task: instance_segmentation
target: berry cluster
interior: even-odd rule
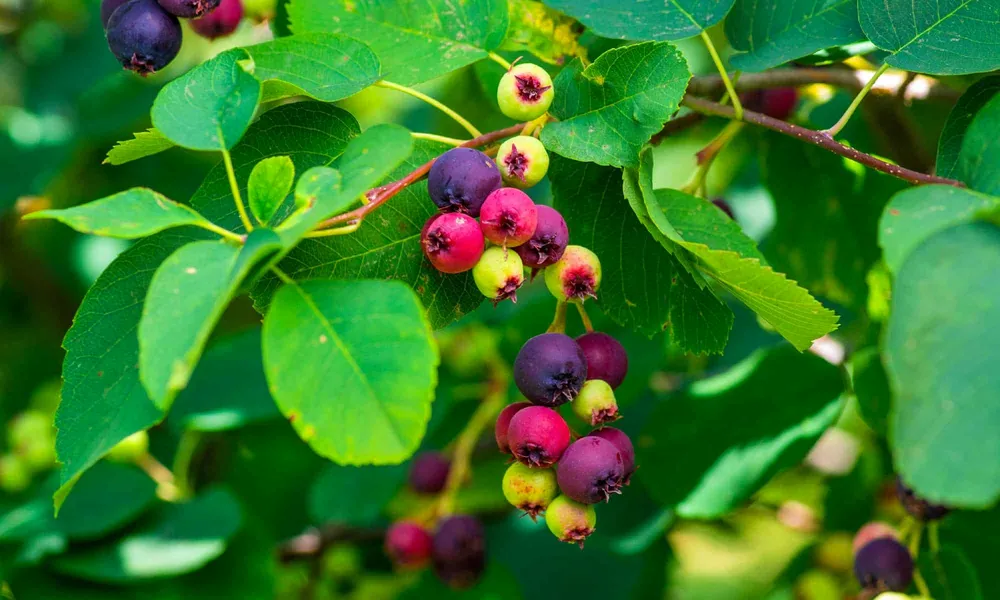
[[[182,32],[179,18],[191,19],[190,24],[195,33],[210,39],[229,35],[235,31],[243,17],[243,0],[101,0],[101,16],[110,50],[125,68],[144,76],[162,69],[178,55],[182,40]]]

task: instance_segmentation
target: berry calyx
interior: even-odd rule
[[[127,0],[102,0],[100,11],[101,18],[103,27],[106,29],[111,16],[117,8],[129,1]]]
[[[578,344],[570,337],[560,333],[545,333],[529,339],[520,349],[514,363],[514,380],[517,387],[526,398],[536,404],[552,407],[558,406],[575,399],[587,377],[587,367],[583,353]]]
[[[521,245],[530,239],[535,231],[537,223],[537,208],[533,201],[523,192],[514,188],[500,188],[489,195],[481,207],[480,220],[484,237],[495,244],[507,247],[513,247]]]
[[[585,504],[592,504],[609,501],[611,494],[621,494],[621,488],[624,483],[624,463],[620,452],[614,444],[600,437],[587,436],[577,440],[566,449],[559,462],[557,478],[561,492],[575,501]]]
[[[518,402],[507,406],[499,413],[495,426],[495,436],[499,450],[510,455],[511,451],[508,438],[508,432],[511,420],[518,412],[532,405],[528,402]]]
[[[409,482],[414,491],[424,494],[435,494],[441,492],[446,485],[450,469],[450,462],[447,457],[438,452],[423,452],[413,460],[409,473]]]
[[[598,379],[607,382],[614,390],[624,381],[628,370],[628,358],[627,353],[621,343],[611,336],[602,332],[592,332],[579,336],[576,340],[582,350],[586,360],[587,366],[588,379]]]
[[[910,488],[903,483],[902,479],[897,477],[896,484],[896,490],[897,496],[906,511],[915,518],[923,522],[938,520],[947,515],[951,510],[944,505],[934,504],[920,497]]]
[[[523,265],[519,256],[515,253],[499,247],[491,247],[486,250],[473,269],[474,280],[481,293],[492,301],[495,306],[503,300],[510,299],[513,303],[517,301],[516,292],[524,282]]]
[[[512,119],[523,121],[531,120],[539,117],[545,113],[551,105],[554,95],[551,78],[544,68],[537,65],[526,63],[521,63],[511,67],[502,77],[498,87],[497,96],[498,103],[502,113]]]
[[[534,234],[523,244],[518,246],[514,249],[522,259],[524,266],[531,268],[544,268],[557,262],[562,256],[568,244],[569,238],[569,233],[567,225],[561,214],[553,208],[543,205],[537,205],[537,222]]]
[[[505,141],[500,147],[497,154],[496,161],[505,182],[517,188],[528,188],[534,186],[546,175],[549,164],[549,157],[541,141],[531,136],[516,136]]]
[[[634,447],[629,437],[624,432],[619,429],[611,427],[603,427],[588,434],[589,437],[599,437],[612,443],[617,448],[621,455],[623,461],[624,473],[623,484],[628,485],[632,476],[636,469]]]
[[[601,425],[612,422],[620,418],[614,392],[608,383],[599,379],[591,379],[584,383],[578,396],[571,404],[574,413],[582,420],[592,426]]]
[[[601,265],[597,256],[590,250],[578,245],[569,245],[560,259],[544,272],[546,285],[550,291],[558,300],[572,302],[581,303],[588,298],[596,298],[596,293],[601,283]]]
[[[531,468],[520,463],[514,463],[506,470],[502,483],[502,489],[505,497],[509,503],[521,510],[535,521],[538,515],[544,511],[558,494],[558,488],[556,474],[552,469],[540,468]]]
[[[221,0],[217,7],[190,22],[192,29],[201,36],[212,40],[230,35],[236,31],[243,17],[243,5],[242,0]]]
[[[451,274],[464,272],[473,268],[479,260],[485,250],[485,241],[479,224],[470,216],[460,213],[443,213],[431,217],[426,223],[421,233],[421,245],[425,255],[438,271]]]
[[[443,519],[438,525],[432,541],[432,559],[435,572],[441,580],[453,588],[462,589],[470,587],[478,581],[484,571],[486,562],[484,530],[479,520],[472,516],[464,515],[455,515]]]
[[[192,18],[199,17],[213,10],[219,6],[221,0],[157,0],[160,5],[169,13],[182,18]]]
[[[874,521],[866,524],[859,529],[855,535],[852,542],[852,550],[855,555],[859,550],[870,542],[876,539],[885,538],[899,539],[898,532],[894,527],[882,522]]]
[[[383,549],[396,566],[403,568],[410,569],[422,567],[430,561],[432,542],[431,534],[420,524],[410,521],[400,521],[391,525],[387,531]]]
[[[144,76],[155,72],[163,68],[175,58],[179,51],[182,39],[182,31],[177,17],[168,13],[154,0],[130,0],[112,12],[107,24],[107,39],[109,48],[125,69],[133,71]]]
[[[564,495],[560,495],[551,502],[545,513],[545,520],[549,529],[560,541],[578,544],[580,548],[584,548],[584,541],[594,532],[596,524],[596,512],[593,506],[579,503]]]
[[[434,161],[428,174],[428,191],[432,200],[439,209],[446,212],[463,212],[474,217],[479,217],[481,207],[488,195],[500,187],[502,182],[500,172],[492,159],[483,153],[471,148],[455,148],[446,152]]]
[[[914,568],[913,560],[907,548],[893,538],[879,538],[868,543],[859,550],[855,558],[854,567],[854,573],[861,586],[867,589],[878,591],[890,591],[901,592],[906,590],[912,581]]]
[[[529,467],[538,468],[548,467],[559,461],[570,443],[570,430],[564,419],[553,409],[540,406],[532,406],[523,409],[516,413],[511,420],[507,435],[511,452],[519,462]]]
[[[127,437],[114,446],[107,455],[109,459],[117,462],[132,463],[136,462],[142,458],[148,452],[149,442],[148,432],[144,431],[139,431]]]

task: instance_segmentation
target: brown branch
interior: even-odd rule
[[[904,180],[914,184],[942,184],[960,187],[966,186],[959,181],[918,172],[887,162],[838,142],[824,132],[808,129],[752,111],[744,111],[744,121],[776,131],[783,134],[823,148],[861,164]],[[683,99],[682,104],[700,113],[735,119],[733,107],[694,96],[688,95]]]
[[[758,89],[792,87],[814,84],[826,84],[856,92],[861,90],[870,77],[871,72],[839,68],[797,68],[775,70],[758,73],[743,73],[735,84],[737,91],[746,91]],[[906,75],[894,76],[897,72],[891,71],[880,78],[872,89],[872,93],[878,95],[888,95],[903,94],[909,97],[924,97],[952,101],[958,98],[960,92],[939,83],[932,78],[920,75],[911,78]],[[713,96],[723,94],[725,88],[720,75],[695,76],[689,81],[688,92],[700,96]]]

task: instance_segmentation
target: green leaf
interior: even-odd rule
[[[747,500],[776,473],[801,461],[826,429],[836,420],[841,410],[840,395],[845,387],[839,369],[811,353],[799,353],[784,345],[765,351],[761,350],[726,372],[694,383],[685,392],[670,396],[659,403],[645,424],[643,439],[649,443],[639,445],[637,464],[642,465],[636,474],[658,502],[674,506],[681,517],[709,519],[721,517]]]
[[[263,225],[267,225],[292,189],[295,173],[295,166],[291,159],[287,156],[282,155],[263,159],[253,167],[248,182],[248,201],[249,207],[257,222]]]
[[[263,103],[293,96],[306,95],[324,102],[333,102],[350,96],[375,83],[380,77],[380,61],[371,49],[359,40],[342,35],[327,33],[313,33],[281,38],[244,48],[254,62],[253,75],[263,83]]]
[[[65,499],[77,478],[119,442],[135,432],[147,429],[162,420],[163,412],[149,398],[139,380],[139,347],[137,331],[147,290],[158,265],[179,247],[195,238],[176,231],[167,231],[141,241],[123,253],[106,269],[87,293],[63,342],[66,354],[63,366],[62,398],[55,416],[57,456],[62,464],[59,479],[60,487],[54,497],[57,510]]]
[[[575,160],[613,166],[638,166],[639,150],[677,110],[691,75],[683,55],[670,42],[647,42],[613,49],[603,54],[584,70],[578,59],[565,68],[555,80],[556,97],[550,111],[561,120],[549,124],[542,131],[542,140],[549,151]]]
[[[959,158],[966,132],[978,112],[993,98],[1000,92],[1000,76],[984,77],[968,88],[957,101],[948,116],[940,135],[939,140],[935,170],[937,175],[951,178],[959,176]]]
[[[263,323],[263,347],[265,370],[273,398],[299,434],[317,453],[340,464],[395,464],[409,457],[418,446],[429,418],[439,358],[430,327],[415,293],[399,281],[308,281],[285,285],[276,292]]]
[[[896,399],[890,418],[890,439],[896,467],[903,479],[923,497],[953,507],[986,508],[1000,499],[1000,413],[997,409],[996,391],[1000,386],[1000,371],[994,367],[1000,359],[996,340],[1000,332],[1000,292],[996,275],[1000,270],[1000,228],[985,222],[958,225],[932,235],[911,251],[898,271],[893,289],[892,311],[884,341],[885,362]]]
[[[888,431],[888,421],[892,400],[892,395],[887,376],[878,351],[877,347],[869,347],[854,354],[851,358],[851,362],[853,369],[853,386],[857,398],[859,411],[866,424],[883,437]]]
[[[178,392],[186,387],[211,332],[243,282],[259,262],[282,247],[278,236],[270,230],[260,229],[251,233],[242,247],[219,241],[194,242],[183,247],[170,256],[158,269],[150,285],[138,330],[140,350],[139,359],[140,378],[153,402],[163,410],[167,410]]]
[[[342,33],[364,41],[375,53],[381,62],[383,77],[401,85],[413,85],[429,80],[487,57],[489,52],[498,48],[504,39],[508,25],[507,0],[468,0],[458,3],[445,0],[292,0],[287,7],[293,33],[322,32]]]
[[[193,571],[223,554],[229,539],[238,531],[242,519],[240,505],[228,491],[216,487],[185,503],[165,506],[156,520],[124,537],[107,544],[78,550],[54,559],[50,564],[58,572],[93,581],[117,584],[127,584],[155,578],[175,576]]]
[[[133,239],[145,237],[166,229],[188,225],[204,227],[212,225],[194,209],[177,203],[152,190],[145,188],[134,188],[85,204],[65,209],[52,209],[39,211],[26,215],[23,219],[55,219],[80,232],[110,237]]]
[[[898,273],[908,255],[930,236],[952,226],[971,221],[978,212],[1000,205],[1000,201],[995,198],[966,189],[943,185],[926,185],[905,190],[893,196],[883,213],[879,225],[879,244],[882,248],[885,264],[893,274]]]
[[[508,9],[510,22],[507,34],[500,49],[514,52],[525,51],[547,63],[560,65],[566,62],[566,58],[585,57],[588,50],[578,41],[581,34],[576,20],[535,0],[508,0]],[[498,75],[490,74],[486,80],[480,72],[480,80],[487,91],[493,91],[506,69],[494,62],[479,62],[476,66],[477,70],[486,65]]]
[[[1000,504],[986,511],[953,511],[940,525],[940,536],[943,546],[954,545],[964,550],[965,556],[973,565],[983,590],[993,590],[1000,589],[1000,572],[996,568],[995,557],[1000,550]]]
[[[721,353],[725,345],[733,320],[733,313],[707,289],[702,289],[674,257],[651,237],[629,207],[620,184],[622,173],[617,169],[572,161],[553,155],[549,171],[555,208],[562,213],[568,224],[573,242],[587,247],[596,253],[604,266],[602,283],[597,301],[603,312],[616,322],[650,336],[665,330],[683,348],[692,353]]]
[[[922,552],[917,563],[917,567],[925,581],[932,597],[936,600],[983,600],[984,598],[976,570],[962,549],[953,545],[945,545],[937,552]]]
[[[605,0],[548,0],[546,3],[578,19],[595,33],[603,37],[633,40],[678,40],[694,36],[711,26],[722,21],[733,5],[733,0],[672,0],[668,2],[609,2]]]
[[[891,65],[900,69],[936,75],[957,75],[990,71],[1000,68],[1000,45],[996,44],[995,33],[1000,24],[1000,15],[993,0],[936,0],[932,2],[913,2],[909,0],[859,0],[858,7],[861,26],[868,38],[879,48],[892,53],[886,60]]]
[[[406,480],[408,469],[405,465],[384,466],[350,467],[330,464],[318,477],[309,493],[309,511],[312,521],[317,524],[336,523],[359,526],[370,525],[376,522],[386,505],[393,497]]]
[[[358,231],[348,235],[302,240],[281,263],[280,267],[294,279],[344,279],[348,278],[395,279],[410,285],[418,294],[434,327],[444,326],[479,306],[484,300],[469,274],[449,275],[440,273],[424,258],[419,239],[422,226],[436,211],[424,184],[420,183],[405,188],[379,209],[368,216]],[[419,141],[411,155],[387,177],[394,180],[402,177],[447,149],[443,144]],[[272,293],[280,283],[274,276],[263,278],[251,293],[258,311],[264,313]],[[359,170],[354,166],[348,167],[349,157],[346,153],[338,164],[345,181]]]
[[[229,150],[240,140],[252,120],[261,97],[261,83],[245,70],[241,62],[247,59],[245,52],[235,48],[201,64],[163,87],[157,96],[151,111],[153,125],[167,138],[178,145],[195,150]]]
[[[799,0],[737,0],[732,15],[726,21],[726,35],[735,50],[741,51],[730,58],[733,68],[754,72],[766,70],[825,48],[857,42],[866,39],[858,19],[857,0],[822,0],[818,2]]]
[[[176,145],[155,128],[151,128],[145,131],[134,133],[133,139],[121,141],[111,148],[102,164],[120,165],[165,151]]]
[[[1000,96],[993,96],[978,112],[969,125],[962,142],[957,168],[957,174],[961,180],[977,191],[997,196],[1000,195],[1000,137],[996,134],[1000,126]]]

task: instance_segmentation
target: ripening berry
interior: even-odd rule
[[[109,452],[107,456],[111,460],[119,462],[135,462],[147,454],[149,445],[149,439],[147,431],[139,431],[127,437],[114,446]]]
[[[474,218],[461,213],[443,213],[431,217],[426,223],[421,233],[421,245],[425,255],[436,269],[444,273],[454,274],[468,271],[474,267],[484,252],[485,242],[481,228]]]
[[[508,430],[508,441],[512,453],[518,461],[530,467],[539,468],[549,467],[559,461],[570,442],[570,430],[564,419],[554,409],[538,406],[532,406],[523,409],[516,413],[511,420]]]
[[[162,7],[168,12],[178,17],[185,18],[192,18],[199,17],[215,9],[220,4],[220,0],[157,0]]]
[[[876,539],[885,538],[899,539],[898,533],[895,528],[883,522],[874,521],[866,524],[857,531],[852,542],[852,550],[855,555],[859,550],[870,542]]]
[[[478,581],[484,570],[486,561],[485,544],[485,536],[481,523],[475,517],[466,515],[454,515],[444,519],[439,523],[432,542],[432,558],[435,572],[441,580],[453,588],[464,589],[472,586]]]
[[[236,31],[243,17],[243,7],[242,0],[221,0],[216,8],[204,14],[199,18],[190,21],[191,28],[201,36],[213,40],[217,38],[229,36]]]
[[[495,307],[501,300],[510,299],[516,303],[517,299],[516,292],[524,282],[523,265],[518,255],[514,252],[498,247],[489,247],[484,253],[473,269],[473,277],[476,284],[481,293],[492,301]]]
[[[130,0],[113,11],[107,24],[107,39],[110,49],[114,55],[125,68],[144,76],[155,72],[163,68],[175,58],[179,51],[182,39],[182,31],[177,17],[168,13],[154,0]]]
[[[923,522],[937,520],[941,519],[949,513],[950,509],[944,505],[934,504],[916,495],[915,492],[904,484],[901,478],[897,477],[896,486],[896,490],[897,496],[905,509],[911,516]]]
[[[583,549],[585,539],[594,532],[596,524],[596,512],[593,506],[576,502],[564,494],[554,499],[550,504],[545,513],[545,520],[549,529],[560,541],[577,544]]]
[[[46,469],[54,465],[56,460],[55,447],[55,432],[52,422],[52,418],[46,413],[36,410],[28,410],[19,414],[8,423],[8,444],[10,449],[22,459],[30,470],[37,471]]]
[[[450,469],[450,462],[447,457],[438,452],[426,452],[417,456],[412,463],[409,474],[409,482],[414,491],[423,494],[436,494],[442,491],[446,485]]]
[[[558,482],[561,492],[576,501],[586,504],[592,504],[609,501],[611,494],[620,494],[625,475],[624,462],[620,452],[614,444],[600,437],[586,436],[571,444],[560,458],[557,473]]]
[[[522,259],[524,266],[531,268],[543,268],[553,264],[561,258],[568,244],[569,238],[569,233],[567,225],[561,214],[553,208],[543,205],[537,205],[537,223],[534,234],[523,244],[518,246],[514,249]]]
[[[535,231],[537,223],[537,208],[533,201],[523,192],[514,188],[500,188],[489,195],[481,207],[480,221],[485,238],[495,244],[507,247],[513,247],[521,245],[530,239]]]
[[[552,102],[554,95],[551,78],[544,68],[537,65],[526,63],[521,63],[511,67],[502,77],[498,87],[497,98],[499,106],[504,115],[512,119],[523,121],[535,119],[545,114]]]
[[[581,303],[588,298],[596,298],[596,293],[601,283],[601,265],[597,256],[590,250],[578,245],[568,245],[561,259],[545,271],[545,284],[557,300]]]
[[[512,186],[519,188],[531,188],[545,177],[549,164],[549,157],[541,141],[531,136],[516,136],[505,141],[498,150],[496,161],[505,182]]]
[[[532,405],[528,402],[518,402],[507,406],[499,413],[495,426],[495,436],[499,450],[510,455],[511,451],[508,439],[508,431],[511,420],[519,411]]]
[[[520,349],[514,363],[514,380],[517,387],[526,398],[536,404],[553,407],[572,401],[578,394],[587,376],[587,367],[583,353],[579,346],[572,338],[560,333],[545,333],[529,339]]]
[[[624,432],[619,429],[611,427],[603,427],[592,432],[587,436],[599,437],[613,443],[620,453],[623,461],[624,471],[624,477],[623,482],[626,486],[630,483],[630,479],[636,469],[635,458],[635,451],[632,443],[630,439]]]
[[[608,334],[601,332],[589,332],[575,339],[583,351],[587,365],[588,379],[599,379],[607,382],[614,390],[624,381],[628,368],[628,356],[622,344]]]
[[[483,203],[489,194],[501,187],[501,175],[494,161],[487,155],[477,150],[469,148],[455,148],[446,152],[434,161],[428,174],[428,191],[432,200],[439,209],[446,212],[462,212],[478,218]]]
[[[432,538],[429,532],[420,524],[410,521],[399,521],[391,525],[387,531],[384,544],[384,550],[391,560],[399,567],[409,569],[422,567],[429,562],[431,555]]]
[[[584,383],[578,396],[571,404],[574,413],[582,420],[592,426],[597,426],[612,422],[620,418],[617,404],[613,390],[607,382],[597,379],[590,379]]]
[[[101,18],[103,27],[106,29],[111,16],[116,9],[127,2],[129,0],[102,0],[100,11]]]
[[[840,589],[840,582],[836,576],[829,572],[819,569],[811,569],[798,578],[794,587],[796,600],[842,600],[843,596]]]
[[[905,591],[909,586],[913,578],[914,564],[908,549],[893,538],[879,538],[868,543],[859,550],[855,558],[854,567],[855,576],[863,588],[883,591]]]
[[[798,101],[798,94],[796,88],[786,87],[754,90],[741,95],[741,101],[744,107],[748,110],[759,112],[776,119],[785,120],[792,114]]]
[[[846,532],[830,532],[814,549],[813,554],[816,565],[828,571],[840,573],[849,573],[853,564],[852,536]]]
[[[28,488],[31,482],[31,469],[24,460],[17,456],[12,454],[0,455],[0,490],[10,494],[15,494],[23,491]]]
[[[520,463],[514,463],[506,470],[502,483],[502,488],[505,498],[513,505],[535,520],[539,514],[545,510],[558,494],[558,486],[555,472],[549,468],[532,468]]]

